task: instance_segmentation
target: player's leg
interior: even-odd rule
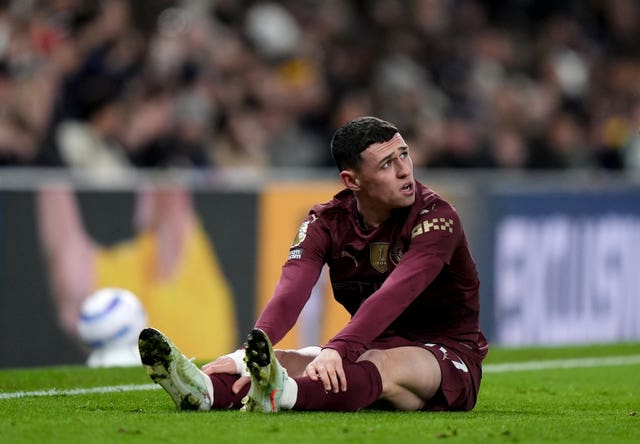
[[[143,365],[152,380],[162,386],[171,397],[179,410],[199,410],[240,408],[242,399],[246,396],[250,388],[248,384],[241,389],[239,393],[233,393],[232,386],[238,379],[240,375],[221,373],[207,375],[181,353],[177,347],[164,334],[153,328],[143,329],[140,334],[138,345]],[[302,374],[306,365],[319,353],[320,347],[309,347],[299,350],[278,350],[274,352],[294,376]]]
[[[246,364],[251,374],[252,384],[244,405],[248,411],[276,412],[282,409],[339,411],[355,411],[368,406],[379,399],[382,389],[382,383],[376,366],[368,361],[357,363],[343,360],[343,368],[349,383],[349,391],[327,394],[321,381],[313,381],[305,376],[293,378],[288,376],[282,365],[277,360],[268,337],[260,330],[254,330],[249,334],[246,346]]]
[[[289,349],[283,350],[279,349],[275,349],[274,352],[276,358],[285,369],[290,377],[299,377],[303,376],[306,366],[318,355],[322,348],[318,346],[310,346],[300,349]]]
[[[238,409],[242,407],[242,401],[247,395],[251,385],[252,384],[248,383],[242,387],[238,393],[233,393],[233,386],[240,376],[237,374],[231,374],[219,373],[210,375],[214,388],[215,395],[212,409]],[[312,346],[301,349],[273,350],[277,359],[286,370],[288,374],[294,377],[302,375],[306,366],[320,352],[320,347]]]
[[[214,390],[212,382],[208,375],[204,374],[191,360],[187,359],[167,337],[157,330],[152,328],[146,328],[140,332],[138,343],[142,364],[153,381],[161,385],[172,398],[179,410],[210,410],[213,404]]]
[[[409,410],[425,409],[430,410],[471,410],[476,402],[482,376],[481,362],[476,361],[472,356],[460,354],[451,348],[440,344],[427,343],[414,346],[399,346],[395,348],[369,350],[359,358],[370,360],[379,369],[383,383],[383,392],[381,398],[388,401],[398,409]]]
[[[277,359],[270,340],[262,330],[254,329],[249,333],[245,346],[245,361],[247,369],[251,376],[251,386],[247,396],[243,401],[245,410],[249,411],[270,412],[278,412],[283,406],[283,402],[285,408],[289,407],[287,402],[282,400],[285,389],[287,389],[287,396],[295,398],[297,394],[297,387],[284,368]]]
[[[366,360],[375,364],[381,374],[383,390],[381,398],[389,402],[395,407],[402,410],[419,410],[425,407],[426,401],[432,398],[440,388],[442,378],[441,369],[437,359],[432,353],[421,347],[407,346],[382,350],[368,350],[360,357],[359,361]]]

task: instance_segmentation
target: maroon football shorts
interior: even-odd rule
[[[464,411],[471,410],[476,404],[482,373],[481,364],[468,353],[461,351],[465,347],[454,341],[446,341],[440,340],[436,343],[423,343],[400,337],[386,337],[375,341],[370,345],[369,349],[386,349],[407,346],[421,347],[430,352],[435,356],[441,368],[442,380],[440,388],[431,399],[425,400],[426,404],[422,410],[431,411]]]

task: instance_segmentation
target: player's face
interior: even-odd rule
[[[371,145],[361,153],[362,161],[360,166],[354,174],[360,187],[358,195],[362,203],[382,209],[380,210],[399,208],[412,205],[415,199],[415,187],[413,173],[413,165],[407,145],[400,134],[396,133],[389,141]]]

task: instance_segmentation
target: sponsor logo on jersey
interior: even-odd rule
[[[296,236],[291,246],[291,248],[297,247],[303,242],[306,237],[307,233],[308,225],[316,220],[317,216],[313,214],[310,219],[303,221],[299,228]]]
[[[453,233],[453,228],[454,224],[453,220],[449,218],[447,219],[441,217],[439,218],[434,218],[430,220],[425,220],[420,223],[413,228],[411,234],[411,238],[413,238],[424,233],[432,231],[448,231],[449,233]]]
[[[288,260],[298,260],[302,258],[302,255],[303,249],[299,248],[293,248],[295,249],[291,249],[288,256]]]
[[[381,273],[387,272],[388,268],[388,264],[387,257],[389,249],[389,243],[385,242],[380,242],[376,243],[372,243],[370,246],[370,258],[371,264],[375,270]]]
[[[359,267],[358,266],[358,261],[356,257],[347,251],[342,250],[340,256],[342,258],[349,258],[352,260],[353,260],[355,268]]]

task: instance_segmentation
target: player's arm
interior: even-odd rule
[[[346,327],[327,343],[325,347],[335,349],[343,358],[350,352],[357,354],[369,343],[384,331],[438,276],[445,264],[449,263],[462,235],[462,229],[458,215],[453,208],[448,205],[436,212],[437,217],[430,212],[417,222],[413,231],[411,243],[395,270],[391,273],[382,286],[363,303]],[[438,229],[434,228],[434,223],[438,223]]]
[[[302,224],[296,237],[290,249],[289,256],[283,267],[281,275],[272,297],[257,321],[255,327],[264,330],[274,345],[280,341],[293,326],[307,301],[324,265],[324,254],[329,242],[327,232],[317,220],[315,215],[311,214]],[[232,387],[233,393],[238,393],[244,385],[249,382],[244,361],[244,350],[237,351],[220,357],[213,361],[204,365],[201,369],[207,374],[223,373],[236,374],[241,376]]]
[[[412,254],[408,252],[397,267],[390,275],[382,286],[362,304],[347,326],[343,329],[327,343],[320,353],[305,369],[305,374],[314,381],[321,380],[326,391],[338,392],[347,390],[348,384],[342,363],[343,358],[350,357],[355,360],[364,350],[365,345],[370,342],[376,337],[404,311],[409,305],[438,275],[444,264],[440,257],[429,255]]]
[[[283,267],[282,273],[273,295],[254,326],[264,331],[274,344],[280,341],[293,326],[307,301],[316,282],[323,264],[312,260],[293,260],[289,259]],[[247,373],[243,360],[244,350],[237,351],[220,357],[202,367],[203,371],[208,374],[219,373],[226,373],[243,375]]]
[[[256,323],[256,328],[263,329],[274,345],[279,342],[294,325],[311,294],[312,290],[320,275],[330,243],[330,236],[324,224],[312,213],[302,224],[296,237],[290,249],[289,256],[282,269],[282,273],[270,300]]]
[[[385,281],[383,285],[363,303],[346,327],[327,343],[320,353],[305,369],[305,374],[314,381],[321,380],[326,391],[346,391],[348,386],[342,363],[342,359],[352,352],[354,359],[361,354],[365,346],[386,329],[415,299],[425,289],[435,280],[445,263],[449,263],[461,235],[460,223],[456,212],[448,205],[438,216],[438,220],[446,214],[443,230],[431,230],[429,225],[433,222],[433,216],[425,217],[417,222],[411,244],[396,268]]]

